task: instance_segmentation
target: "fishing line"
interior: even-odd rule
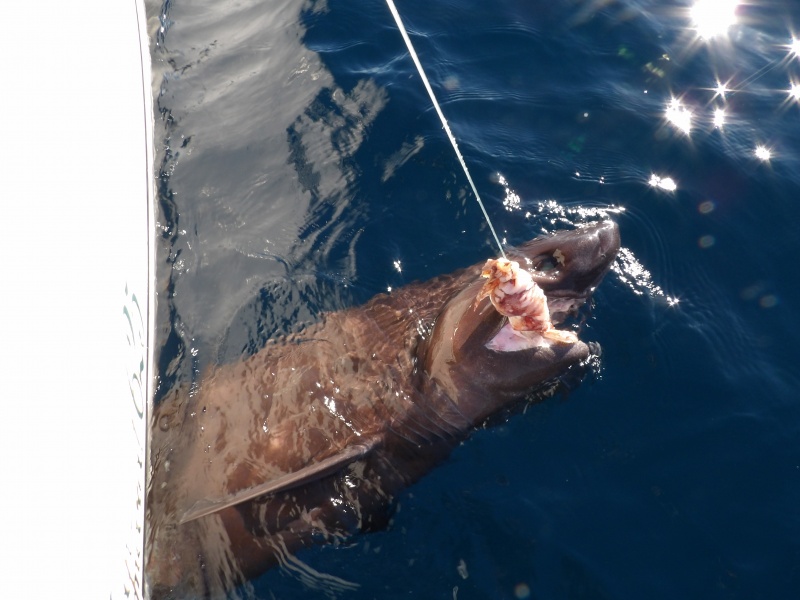
[[[506,258],[502,245],[497,235],[487,212],[469,172],[465,161],[459,150],[456,140],[448,124],[427,78],[398,12],[393,1],[394,0],[387,0],[387,3],[412,58],[415,64],[442,124],[465,174],[486,221],[503,258]]]

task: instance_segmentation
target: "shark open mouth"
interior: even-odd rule
[[[572,329],[565,327],[586,303],[605,274],[619,247],[619,237],[616,225],[608,220],[538,241],[544,246],[534,258],[523,248],[520,262],[504,258],[487,260],[481,274],[487,281],[478,294],[476,303],[487,296],[498,313],[504,317],[500,328],[485,344],[486,348],[499,352],[514,352],[557,345],[575,344],[580,341]],[[550,287],[550,293],[545,293],[542,286]],[[551,247],[547,247],[548,240],[556,243]]]
[[[520,332],[515,330],[508,321],[506,322],[496,335],[486,343],[486,348],[499,352],[515,352],[543,347],[548,347],[558,342],[549,340],[537,332],[529,331]]]
[[[585,304],[585,299],[578,299],[556,298],[547,302],[550,308],[551,322],[560,332],[576,335],[575,339],[564,341],[550,338],[537,331],[529,330],[520,331],[515,329],[509,319],[504,319],[502,325],[494,336],[485,344],[488,349],[500,352],[514,352],[536,348],[545,348],[557,345],[576,343],[578,331],[574,330],[570,323],[581,322],[585,319],[585,315],[581,309]]]

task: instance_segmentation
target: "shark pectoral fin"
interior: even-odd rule
[[[334,455],[309,465],[297,471],[289,473],[251,488],[241,490],[221,500],[199,500],[191,508],[186,511],[178,523],[183,524],[267,494],[273,494],[289,490],[322,478],[339,470],[351,463],[362,458],[378,445],[378,438],[365,439],[362,443],[349,446]]]

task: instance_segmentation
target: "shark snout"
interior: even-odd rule
[[[596,233],[598,240],[598,249],[599,259],[609,264],[614,259],[620,247],[620,239],[619,226],[613,221],[608,220],[600,222],[596,226]]]

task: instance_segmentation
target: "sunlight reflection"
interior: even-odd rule
[[[660,298],[665,299],[668,306],[673,307],[679,305],[680,299],[666,294],[661,287],[654,283],[651,274],[635,256],[630,249],[623,247],[619,250],[616,260],[612,264],[611,270],[618,276],[619,280],[638,296],[647,295],[653,298]]]
[[[800,57],[800,39],[792,37],[792,43],[787,46],[790,54],[794,55],[796,57]]]
[[[545,217],[551,226],[556,227],[563,225],[574,227],[580,224],[595,221],[599,219],[609,219],[626,211],[624,207],[614,205],[600,206],[566,206],[553,199],[536,201],[538,210],[534,213],[530,211],[524,212],[525,219]],[[518,209],[522,208],[522,201],[520,197],[509,185],[508,180],[500,173],[496,173],[496,182],[504,188],[506,198],[514,198],[513,204],[519,203]],[[543,233],[550,230],[546,228],[542,228]]]
[[[792,82],[790,89],[788,91],[789,96],[796,101],[800,101],[800,84]]]
[[[714,116],[713,121],[715,128],[722,128],[725,123],[725,116],[726,118],[725,110],[721,108],[717,108],[714,112]]]
[[[657,187],[663,190],[670,192],[676,191],[677,187],[676,183],[672,178],[668,177],[663,178],[658,176],[652,173],[650,178],[649,183],[652,187]]]
[[[730,90],[727,85],[727,82],[724,83],[717,80],[717,85],[714,89],[715,93],[715,97],[718,96],[722,97],[723,101],[725,98],[725,94]]]
[[[736,23],[736,9],[739,3],[738,0],[698,0],[690,10],[690,15],[698,34],[701,38],[708,39],[718,36],[727,34],[729,28]]]
[[[762,145],[758,145],[754,151],[755,156],[759,159],[763,161],[769,161],[772,156],[772,152],[766,147]]]
[[[672,98],[666,110],[666,119],[686,134],[688,135],[691,129],[692,112],[683,106],[680,100]]]

